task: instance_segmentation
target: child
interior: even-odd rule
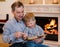
[[[48,47],[48,46],[41,44],[43,42],[44,38],[45,37],[38,37],[36,36],[44,35],[44,32],[42,28],[36,24],[36,20],[34,14],[32,13],[28,13],[23,17],[25,18],[23,18],[26,25],[26,28],[24,32],[26,34],[27,38],[24,37],[24,39],[30,40],[26,42],[26,46],[29,47]]]

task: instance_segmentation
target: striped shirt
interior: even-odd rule
[[[25,32],[28,36],[29,37],[37,36],[44,35],[44,31],[43,30],[40,26],[37,25],[33,28],[26,27],[24,31],[24,34]],[[43,38],[41,38],[42,40],[43,42]]]
[[[3,28],[3,32],[4,30],[3,34],[3,38],[4,42],[10,43],[8,42],[12,41],[10,42],[14,43],[22,42],[25,41],[21,38],[17,39],[14,37],[14,33],[18,31],[23,32],[25,28],[25,23],[24,25],[23,21],[16,22],[18,21],[14,18],[12,19],[7,21]]]

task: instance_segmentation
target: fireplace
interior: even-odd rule
[[[36,15],[35,19],[36,17],[36,23],[43,28],[45,34],[47,34],[45,38],[45,40],[58,41],[58,17],[37,17]]]
[[[57,23],[57,27],[54,27],[54,29],[56,29],[57,30],[57,35],[54,34],[52,35],[52,34],[48,34],[48,35],[51,39],[47,39],[48,37],[46,36],[46,38],[45,38],[46,40],[44,41],[45,42],[45,44],[54,44],[54,45],[60,45],[60,4],[59,5],[56,4],[56,5],[55,4],[53,5],[51,4],[50,6],[49,4],[41,5],[40,4],[32,4],[32,5],[29,4],[29,5],[25,5],[24,10],[25,10],[25,14],[26,12],[31,12],[34,13],[34,15],[37,17],[37,19],[40,19],[40,16],[41,18],[46,17],[46,18],[53,18],[53,19],[51,19],[49,23],[47,23],[49,25],[50,22],[51,22],[51,20],[53,21],[55,21],[54,19],[56,18],[57,20],[56,22]],[[41,27],[43,28],[43,26],[41,26],[41,23],[39,24],[39,22],[37,22],[38,25],[40,25]],[[52,38],[55,38],[56,37],[57,39],[54,39],[52,41],[50,41]],[[51,29],[48,29],[50,31]],[[54,35],[56,36],[54,37]],[[55,18],[52,17],[55,17]],[[46,24],[45,24],[47,26]],[[39,18],[38,17],[39,17]],[[44,21],[45,21],[45,20]],[[45,22],[44,22],[45,23]],[[56,28],[57,28],[57,29]]]

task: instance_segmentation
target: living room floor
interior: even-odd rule
[[[2,38],[2,34],[0,34],[0,47],[9,47],[9,44],[3,42]],[[50,47],[60,47],[60,46],[53,44],[49,44],[49,41],[44,41],[44,43],[42,44],[47,45]],[[54,41],[54,43],[55,43],[55,42]]]

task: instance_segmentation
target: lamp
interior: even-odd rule
[[[54,0],[53,3],[54,4],[59,4],[58,0]]]
[[[30,0],[29,4],[35,4],[35,1],[34,0]]]

